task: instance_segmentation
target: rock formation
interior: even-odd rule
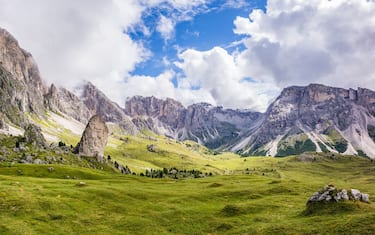
[[[32,144],[35,146],[40,147],[44,147],[48,146],[48,145],[43,135],[40,127],[33,124],[28,124],[25,128],[24,136],[26,143]]]
[[[89,121],[83,133],[82,137],[80,141],[76,147],[76,151],[80,156],[91,157],[95,157],[98,161],[102,162],[104,160],[103,155],[104,157],[104,149],[107,143],[108,135],[108,129],[104,121],[99,115],[94,115]]]
[[[316,192],[308,199],[307,204],[309,204],[315,202],[336,202],[348,200],[357,201],[361,201],[367,203],[369,203],[369,195],[367,194],[361,193],[359,190],[355,189],[351,189],[349,192],[345,189],[338,190],[332,185],[328,185],[318,192]]]

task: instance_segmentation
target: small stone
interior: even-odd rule
[[[81,182],[78,183],[77,186],[82,187],[82,186],[86,186],[86,183],[81,181]]]
[[[52,167],[48,167],[48,171],[51,172],[55,169]]]
[[[360,200],[361,198],[361,192],[359,190],[355,189],[351,189],[351,194],[353,198],[353,200]]]
[[[362,202],[369,203],[369,194],[361,194],[361,199],[360,199]]]
[[[36,159],[32,162],[35,164],[44,164],[44,162],[43,161],[39,159]]]

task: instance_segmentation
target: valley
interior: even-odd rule
[[[113,101],[90,81],[83,82],[72,90],[44,81],[35,60],[6,29],[0,29],[0,234],[237,234],[375,234],[375,186],[375,91],[365,88],[344,88],[312,83],[301,86],[287,86],[268,103],[264,113],[255,110],[230,108],[203,102],[184,104],[173,98],[120,94],[127,99],[120,104]],[[167,80],[177,87],[181,74],[177,73]],[[192,93],[199,92],[200,85],[189,84]],[[252,79],[246,76],[240,82],[252,83]],[[214,96],[220,95],[220,90],[211,89]],[[262,98],[254,95],[249,102]],[[345,196],[337,199],[338,191]],[[318,201],[310,201],[313,194]],[[356,196],[357,189],[364,194]],[[149,79],[146,75],[137,79]],[[177,68],[180,62],[173,62]]]
[[[83,233],[98,234],[266,234],[272,233],[281,234],[373,234],[375,230],[373,220],[375,216],[374,204],[343,202],[306,212],[306,200],[316,190],[327,184],[333,184],[339,188],[357,188],[374,196],[375,163],[367,159],[356,157],[341,157],[334,159],[318,156],[314,162],[303,162],[298,157],[276,158],[239,158],[221,158],[220,165],[231,171],[229,175],[220,175],[196,179],[155,179],[138,176],[127,176],[109,172],[63,165],[53,165],[54,172],[47,171],[48,165],[33,165],[17,164],[9,166],[2,163],[0,169],[0,232],[4,234],[79,234]],[[65,175],[76,176],[78,179],[66,179]],[[84,186],[79,186],[79,182],[85,182]],[[243,173],[248,167],[249,173]]]

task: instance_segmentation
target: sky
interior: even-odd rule
[[[200,102],[206,102],[227,108],[246,109],[263,112],[285,87],[295,85],[307,85],[311,83],[319,83],[331,86],[350,88],[364,87],[375,90],[375,0],[162,0],[0,0],[0,25],[16,37],[22,47],[33,54],[43,78],[46,82],[76,90],[85,81],[90,81],[122,107],[126,98],[136,95],[174,98],[185,105]]]

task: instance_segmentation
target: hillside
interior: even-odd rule
[[[340,203],[312,211],[306,211],[306,201],[311,194],[324,185],[333,183],[340,188],[354,187],[371,195],[375,194],[372,184],[375,180],[375,167],[373,161],[355,157],[346,157],[335,159],[317,157],[314,162],[308,162],[293,157],[279,159],[265,158],[227,159],[222,162],[228,170],[236,172],[248,172],[244,175],[235,175],[217,176],[198,179],[175,180],[169,179],[154,179],[136,176],[127,176],[68,166],[53,165],[54,172],[47,171],[48,166],[38,165],[17,165],[9,166],[2,164],[0,168],[0,233],[5,234],[75,234],[79,233],[102,234],[222,234],[268,234],[272,233],[303,234],[373,234],[375,230],[373,219],[375,219],[374,204],[356,203]],[[76,176],[77,179],[66,179],[65,175]],[[79,186],[79,182],[84,182],[84,186]]]

